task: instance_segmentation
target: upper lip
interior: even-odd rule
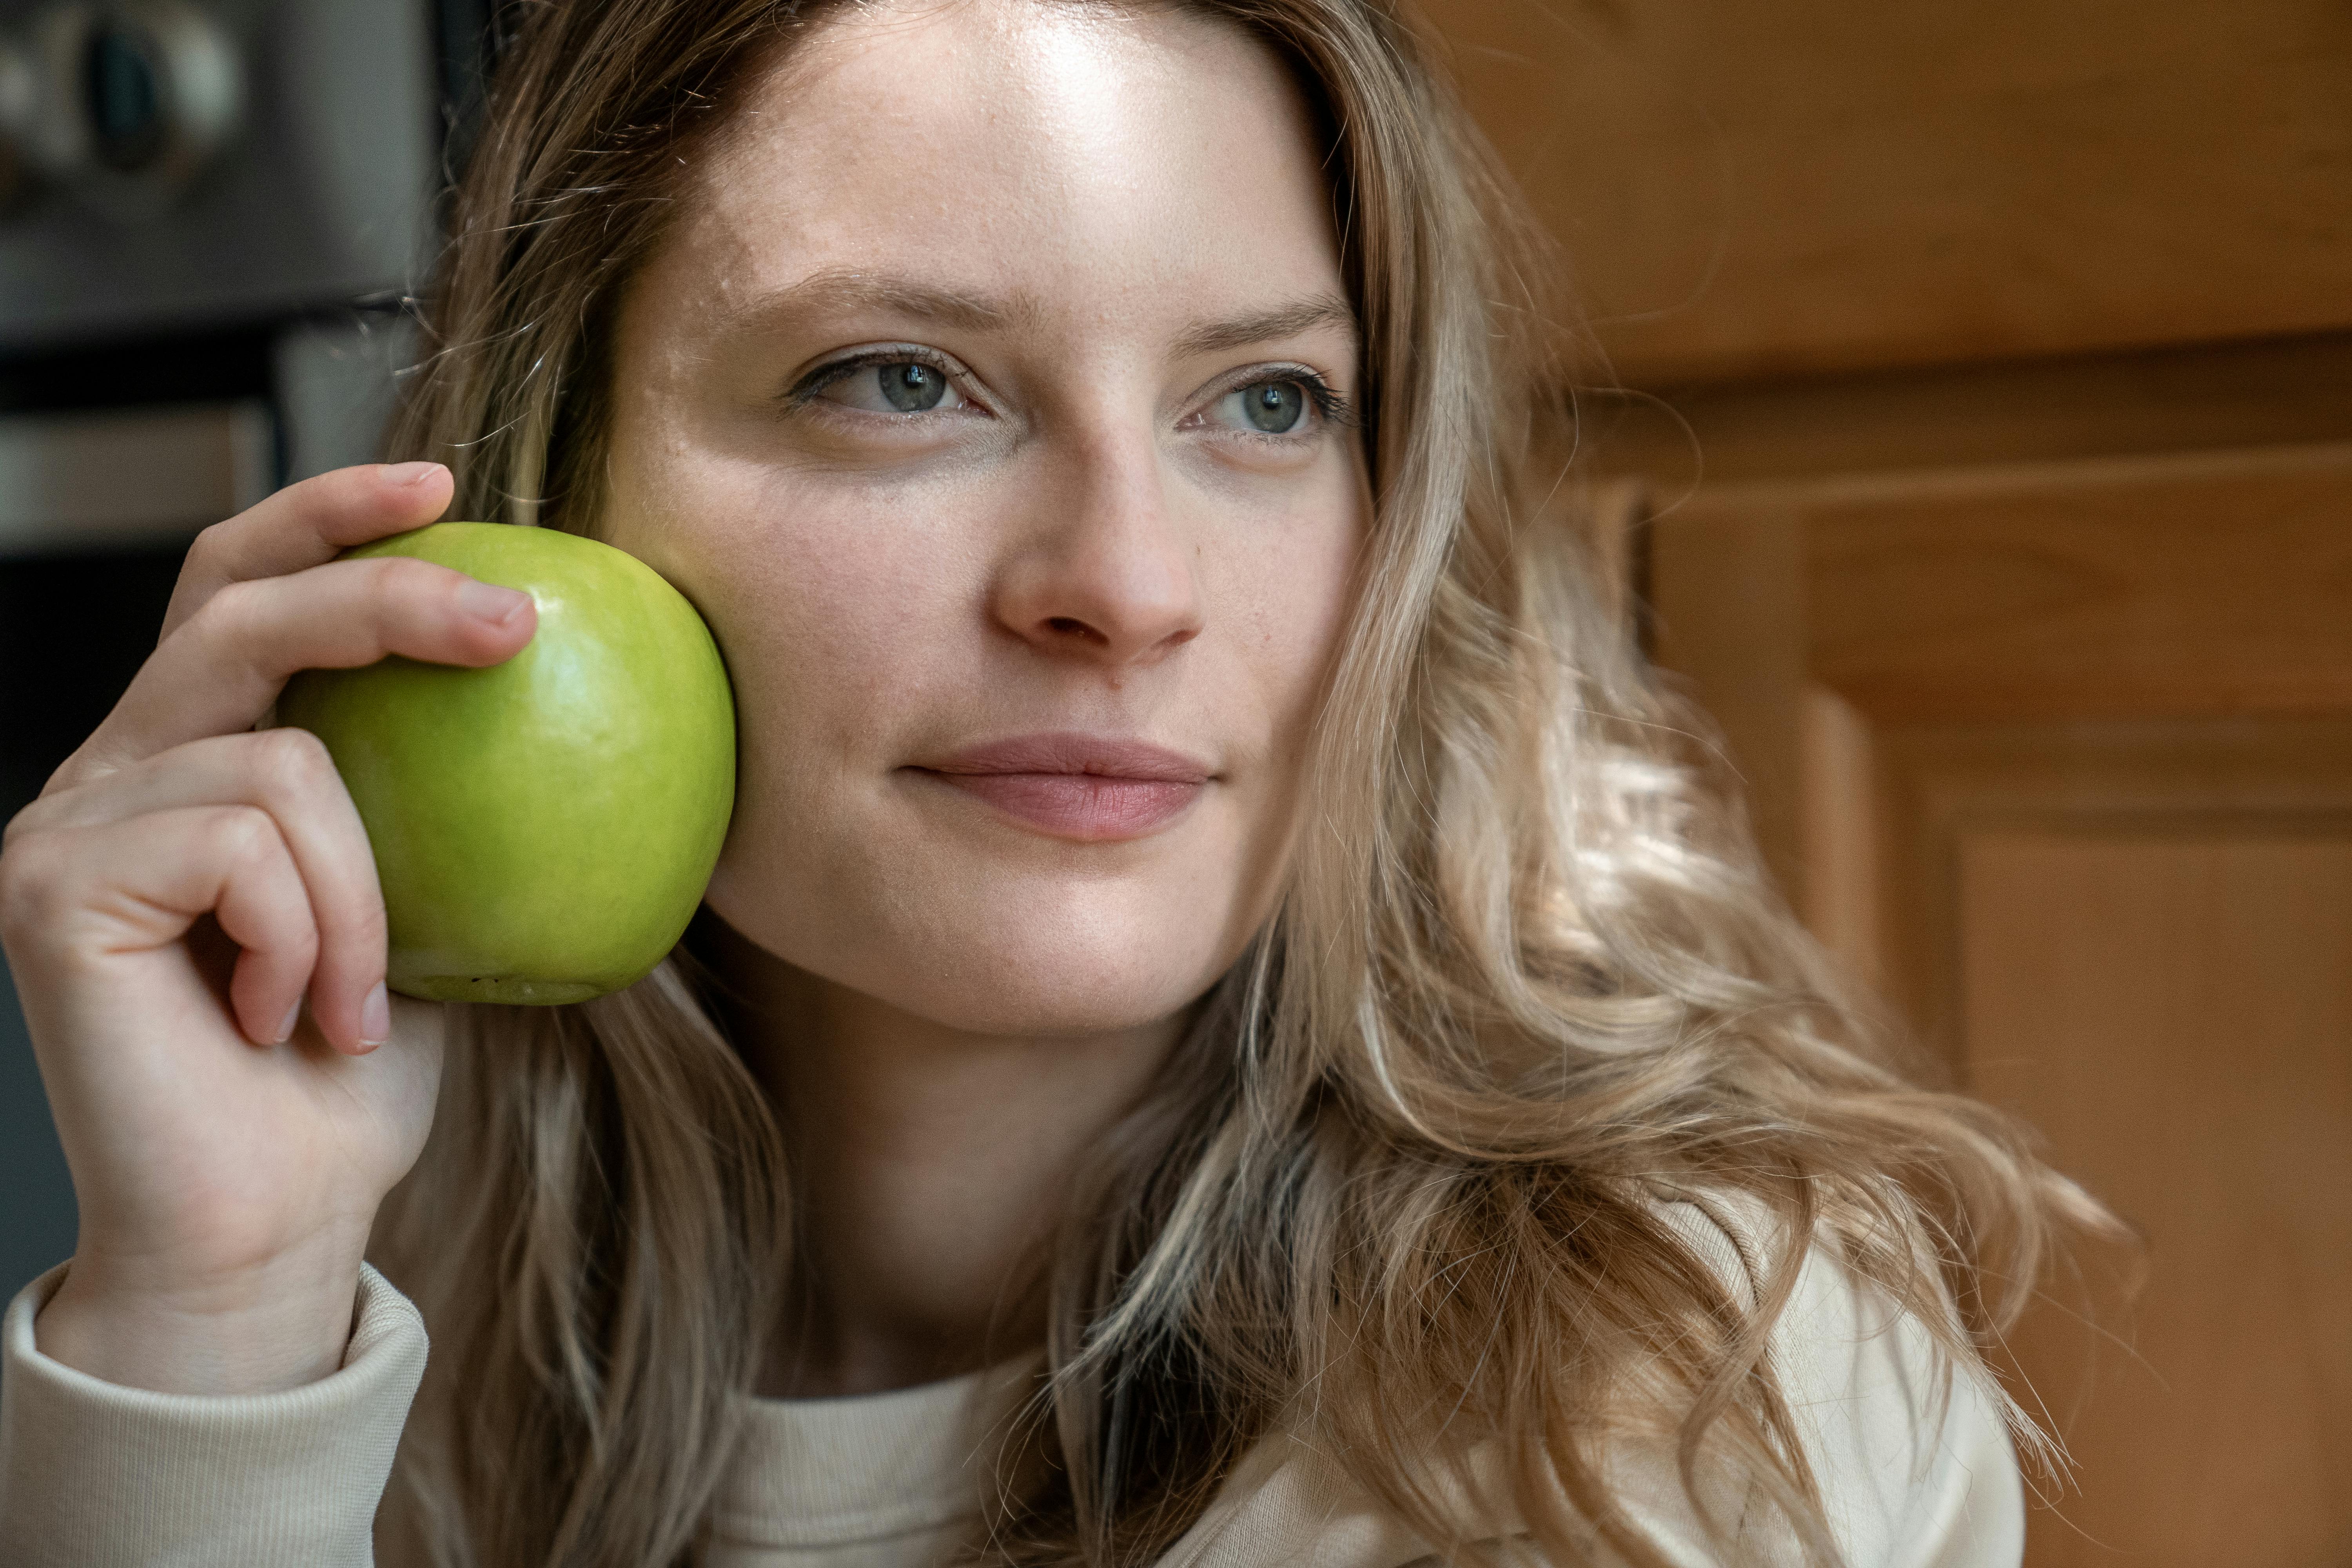
[[[1204,783],[1214,773],[1209,765],[1181,752],[1136,739],[1064,731],[1017,735],[976,745],[918,763],[924,770],[950,774],[1082,774],[1153,782]]]

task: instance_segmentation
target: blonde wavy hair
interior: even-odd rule
[[[1312,752],[1313,802],[1276,917],[1213,995],[1144,1102],[1101,1141],[1033,1283],[1050,1303],[1047,1373],[1011,1430],[978,1559],[1110,1567],[1150,1561],[1196,1519],[1244,1450],[1297,1426],[1437,1551],[1461,1545],[1468,1437],[1492,1440],[1513,1506],[1548,1562],[1588,1562],[1597,1539],[1635,1565],[1664,1563],[1602,1479],[1610,1444],[1663,1437],[1695,1500],[1724,1478],[1778,1513],[1809,1559],[1838,1556],[1766,1349],[1805,1248],[1777,1248],[1753,1293],[1734,1290],[1660,1217],[1661,1198],[1726,1195],[1822,1244],[1927,1324],[1962,1376],[2023,1306],[2060,1231],[2100,1214],[1988,1107],[1915,1085],[1835,984],[1820,952],[1770,891],[1728,795],[1709,784],[1696,719],[1650,677],[1562,483],[1577,361],[1552,283],[1561,270],[1457,102],[1427,29],[1397,0],[1186,0],[1255,36],[1287,61],[1325,128],[1331,200],[1364,335],[1366,436],[1377,505],[1367,574]],[[383,1521],[388,1563],[635,1568],[686,1561],[719,1481],[791,1266],[790,1152],[684,955],[623,994],[560,1009],[455,1008],[442,1104],[427,1152],[385,1208],[373,1257],[422,1306],[436,1344]],[[824,18],[823,0],[534,0],[507,49],[425,317],[431,336],[392,447],[454,468],[457,514],[594,531],[607,437],[611,316],[743,86]]]

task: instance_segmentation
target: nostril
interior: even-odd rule
[[[1101,634],[1083,621],[1074,617],[1065,616],[1049,617],[1045,625],[1055,633],[1066,636],[1076,636],[1090,639],[1099,637]]]

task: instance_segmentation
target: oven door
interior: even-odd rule
[[[171,405],[0,416],[0,818],[13,816],[107,713],[153,647],[184,552],[195,532],[265,495],[278,477],[280,440],[270,404],[256,397]],[[0,964],[0,1300],[74,1251],[76,1219],[71,1190],[13,986]]]

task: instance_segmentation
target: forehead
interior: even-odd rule
[[[1114,8],[1051,0],[934,0],[840,11],[794,45],[782,65],[751,84],[698,176],[661,265],[714,315],[818,273],[873,270],[921,277],[945,289],[1033,302],[1065,315],[1076,309],[1193,316],[1202,308],[1340,289],[1338,252],[1315,129],[1297,88],[1270,48],[1232,24],[1184,10]]]

